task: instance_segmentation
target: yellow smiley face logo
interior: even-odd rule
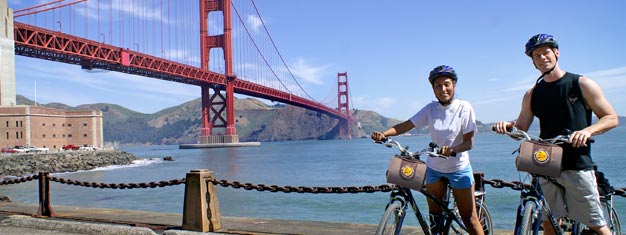
[[[538,150],[534,153],[534,157],[538,162],[542,163],[547,161],[549,157],[549,155],[546,151],[542,150]]]
[[[408,178],[413,176],[414,172],[414,169],[412,167],[408,166],[405,166],[401,168],[401,172],[403,176]]]

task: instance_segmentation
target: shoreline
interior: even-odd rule
[[[99,150],[95,151],[70,151],[50,153],[16,154],[3,154],[0,158],[0,179],[12,177],[19,177],[36,174],[40,172],[61,173],[74,172],[84,170],[91,170],[100,167],[104,167],[114,165],[129,165],[140,158],[124,151],[108,150]]]

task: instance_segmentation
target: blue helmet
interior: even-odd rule
[[[558,44],[554,37],[555,36],[553,36],[549,34],[537,34],[529,39],[525,46],[525,53],[530,57],[532,57],[532,52],[536,49],[543,46],[551,46],[549,47],[554,48],[558,49]]]
[[[430,85],[434,84],[435,79],[442,76],[450,77],[452,79],[456,82],[457,80],[457,75],[455,71],[452,67],[445,65],[441,65],[436,67],[430,72],[429,78],[429,82],[432,84]]]

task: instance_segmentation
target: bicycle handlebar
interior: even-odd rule
[[[408,150],[408,146],[404,147],[397,141],[387,137],[385,137],[380,141],[374,141],[374,143],[384,144],[387,147],[393,147],[397,148],[400,152],[402,156],[408,156],[419,159],[419,156],[426,154],[430,157],[438,157],[446,159],[449,157],[456,157],[456,153],[454,153],[450,156],[446,156],[441,153],[441,149],[433,142],[429,143],[429,147],[417,152],[412,152]]]
[[[514,127],[510,127],[504,134],[506,134],[510,136],[515,139],[523,139],[528,141],[533,140],[537,141],[553,143],[553,144],[560,143],[570,143],[569,139],[571,135],[572,134],[562,135],[558,135],[552,138],[546,139],[542,139],[539,137],[530,135],[526,132],[522,130],[520,130]],[[587,138],[586,144],[595,143],[595,139],[591,138]],[[497,130],[496,126],[492,126],[492,131],[497,131]]]

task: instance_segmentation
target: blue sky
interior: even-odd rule
[[[617,0],[603,1],[376,1],[365,0],[316,1],[256,0],[256,4],[271,34],[286,62],[302,85],[313,98],[321,100],[336,91],[337,72],[348,72],[351,108],[374,111],[388,117],[405,120],[427,103],[435,99],[427,79],[428,72],[437,65],[446,64],[455,68],[459,75],[457,97],[470,101],[476,112],[478,120],[485,122],[514,119],[518,114],[522,96],[539,75],[524,52],[524,43],[535,33],[549,33],[555,35],[561,47],[560,65],[564,70],[585,75],[599,84],[619,115],[626,116],[626,19],[626,2]],[[35,82],[38,103],[59,102],[74,106],[89,103],[115,103],[143,113],[152,113],[200,97],[200,91],[198,87],[111,72],[103,73],[88,73],[75,66],[16,56],[16,81],[17,93],[35,100]],[[39,1],[9,0],[9,6],[18,9],[37,4]]]

